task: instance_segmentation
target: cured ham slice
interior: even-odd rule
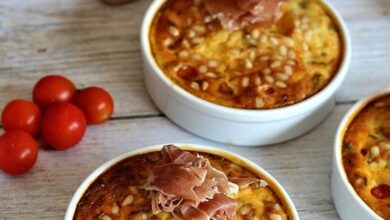
[[[219,194],[215,195],[211,200],[201,203],[198,207],[190,206],[192,205],[184,204],[181,208],[182,215],[185,219],[198,220],[206,220],[213,219],[218,220],[235,219],[236,215],[237,204],[236,201],[231,199],[224,194]]]
[[[168,145],[163,148],[162,153],[164,164],[158,167],[153,170],[153,176],[149,177],[147,183],[142,188],[149,191],[152,198],[152,210],[155,215],[162,211],[169,212],[179,211],[185,219],[203,220],[216,219],[235,219],[235,215],[237,203],[225,195],[230,193],[228,178],[224,173],[212,167],[208,159],[191,152],[184,151],[172,145]]]
[[[217,18],[221,21],[222,26],[227,29],[234,30],[250,24],[261,23],[265,25],[273,22],[276,18],[279,12],[279,8],[282,2],[286,0],[203,0],[206,8],[211,15]]]
[[[168,164],[157,168],[154,172],[154,179],[152,183],[156,190],[170,196],[176,196],[188,200],[192,200],[198,202],[198,197],[194,190],[195,187],[200,187],[205,181],[207,173],[207,170],[201,168],[193,167],[186,167],[179,164]]]
[[[168,146],[164,146],[164,147],[161,153],[162,153],[163,159],[166,163],[185,164],[191,164],[197,158],[196,155],[193,154],[187,151],[184,151],[178,148],[173,145],[166,145]]]
[[[166,212],[172,212],[180,205],[183,200],[184,199],[174,196],[169,196],[165,195],[160,192],[155,193],[153,192],[151,193],[152,197],[152,212],[155,214],[157,214],[161,212],[161,210],[165,211]]]
[[[218,182],[214,179],[206,179],[200,187],[195,187],[194,190],[200,202],[204,202],[208,200],[213,198],[213,196],[219,192],[218,187],[217,188]]]

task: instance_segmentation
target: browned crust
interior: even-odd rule
[[[141,213],[148,215],[148,219],[162,219],[162,216],[155,216],[151,215],[150,199],[144,190],[138,189],[133,186],[142,186],[151,174],[154,167],[162,164],[161,155],[158,151],[131,157],[122,161],[112,167],[97,178],[86,191],[78,203],[74,218],[78,220],[99,219],[106,215],[113,219],[138,219]],[[206,157],[211,161],[212,166],[224,172],[229,176],[236,177],[258,177],[254,173],[234,163],[227,159],[217,156],[205,153],[198,153]],[[265,207],[261,207],[264,215],[257,217],[263,217],[268,220],[270,213],[275,213],[275,203],[279,204],[281,208],[278,212],[288,216],[289,208],[283,206],[284,201],[279,199],[273,188],[273,184],[263,189],[268,192],[268,196],[264,197],[264,201]],[[128,196],[132,196],[133,200],[132,205],[121,206]],[[112,215],[112,208],[117,205],[120,212],[116,215]],[[241,215],[238,210],[238,219],[245,219],[251,217]],[[249,190],[256,189],[260,186],[255,184],[250,186]],[[239,200],[243,198],[238,197],[239,205],[244,203]],[[172,216],[168,216],[168,219],[176,219]],[[244,193],[244,189],[239,191]],[[286,219],[292,219],[290,216]]]

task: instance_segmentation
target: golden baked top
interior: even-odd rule
[[[343,147],[342,151],[344,167],[349,180],[356,191],[366,204],[370,207],[377,213],[386,219],[390,219],[390,94],[374,101],[364,108],[353,120],[346,131],[343,143]]]
[[[235,31],[223,30],[219,21],[210,16],[200,0],[167,0],[165,4],[161,7],[153,22],[150,33],[151,48],[157,63],[166,75],[177,84],[189,92],[205,100],[224,106],[246,109],[271,109],[291,105],[306,99],[323,89],[332,79],[338,70],[342,55],[342,43],[337,27],[332,18],[319,1],[307,0],[291,0],[281,7],[281,17],[275,24],[266,28],[262,25],[251,25]]]
[[[159,220],[181,219],[180,214],[176,213],[174,214],[163,211],[154,215],[151,205],[152,200],[148,191],[138,186],[144,186],[153,174],[154,169],[163,165],[163,158],[160,152],[153,152],[128,158],[114,166],[108,170],[92,183],[78,203],[76,212],[74,218],[76,220],[98,219],[109,220],[121,219],[144,220],[148,219]],[[252,183],[248,186],[237,188],[237,192],[228,196],[237,202],[236,216],[236,220],[253,219],[280,220],[293,219],[289,216],[291,210],[285,205],[285,200],[278,197],[280,191],[269,182],[264,181]],[[225,158],[205,153],[196,153],[210,161],[211,166],[224,173],[229,177],[229,180],[234,177],[243,178],[263,178],[260,176],[256,175],[247,169]]]

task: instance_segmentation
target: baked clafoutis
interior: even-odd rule
[[[176,84],[185,90],[194,95],[215,104],[240,109],[271,109],[288,106],[302,101],[316,94],[329,84],[337,72],[342,61],[343,45],[337,25],[331,15],[319,0],[291,0],[281,5],[277,20],[268,26],[264,24],[253,24],[234,30],[223,29],[219,20],[209,14],[201,0],[167,0],[158,11],[152,24],[149,37],[152,51],[156,62],[162,71]]]
[[[77,205],[74,220],[96,219],[109,220],[119,219],[144,220],[148,219],[159,220],[181,219],[186,220],[206,220],[213,219],[222,220],[237,219],[282,220],[293,219],[290,209],[276,186],[255,171],[242,165],[242,161],[235,162],[223,157],[212,154],[183,150],[173,145],[165,145],[162,150],[133,156],[123,160],[110,168],[96,179],[84,193]]]
[[[386,95],[373,101],[366,106],[354,117],[346,130],[343,141],[342,155],[344,168],[348,178],[355,191],[367,205],[379,215],[388,220],[390,219],[390,95]]]

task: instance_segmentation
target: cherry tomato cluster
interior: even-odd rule
[[[36,162],[38,155],[38,143],[34,138],[40,135],[49,146],[57,150],[65,150],[73,147],[79,143],[85,134],[87,124],[100,124],[105,122],[112,116],[114,105],[112,98],[106,90],[98,87],[88,87],[78,92],[73,82],[63,76],[57,75],[50,75],[42,78],[35,84],[32,95],[33,97],[33,102],[19,99],[13,100],[6,105],[1,116],[1,120],[5,133],[0,136],[0,169],[9,174],[16,175],[24,173],[30,170]]]

